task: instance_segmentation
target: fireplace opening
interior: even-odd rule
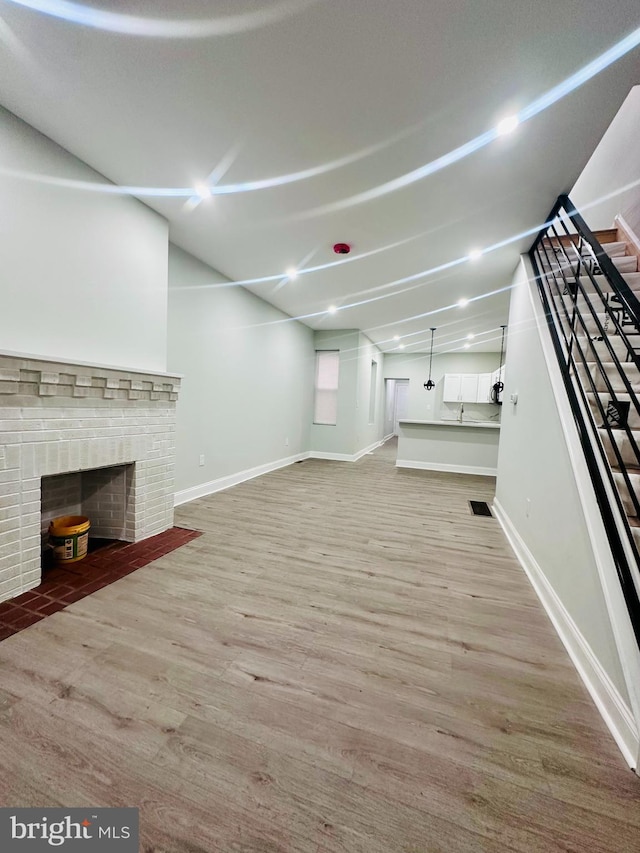
[[[48,527],[53,519],[63,516],[86,516],[92,524],[89,533],[89,553],[118,541],[134,542],[133,527],[133,496],[135,463],[41,477],[41,538],[42,572],[54,566],[53,551],[49,544]]]

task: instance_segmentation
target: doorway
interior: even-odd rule
[[[398,433],[398,421],[406,418],[408,414],[408,405],[409,383],[409,379],[385,379],[385,410],[384,433],[385,438]]]

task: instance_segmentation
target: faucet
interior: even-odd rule
[[[464,406],[463,403],[461,403],[458,415],[457,420],[462,423],[463,419]]]

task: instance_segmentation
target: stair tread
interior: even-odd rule
[[[631,337],[640,334],[638,327],[632,324],[623,324],[622,327],[626,336]],[[602,313],[595,313],[604,328],[607,318],[611,324],[612,322],[609,315]],[[585,325],[590,325],[597,329],[593,315],[590,314],[584,317]],[[612,324],[612,328],[610,331],[612,335],[617,335],[617,328]]]
[[[618,255],[609,257],[614,266],[623,272],[630,274],[638,271],[638,258],[634,255]],[[577,257],[573,262],[571,258],[561,260],[544,259],[542,263],[543,267],[554,272],[564,271],[566,273],[572,271],[574,266],[577,266]],[[584,261],[593,261],[594,259],[589,256],[582,256]]]
[[[624,361],[620,361],[620,366],[626,371],[633,373],[633,371],[638,369],[638,364],[634,361],[626,361],[622,360]],[[591,364],[597,364],[597,360],[586,357],[585,359],[586,363]],[[585,356],[588,356],[588,353],[585,353]],[[593,342],[596,343],[601,343],[599,342]]]
[[[617,241],[610,241],[605,244],[601,244],[606,253],[610,256],[617,255],[626,255],[627,251],[627,245],[626,241],[615,240]]]
[[[621,434],[623,436],[627,436],[628,434],[626,429],[622,427],[613,427],[612,424],[610,428],[612,432]],[[631,428],[629,431],[633,436],[635,438],[640,436],[640,429],[635,429]],[[605,426],[597,426],[598,431],[608,436],[608,432]]]
[[[629,284],[634,283],[640,283],[640,272],[627,272],[622,274],[622,278]],[[607,280],[605,275],[601,273],[592,275],[597,283]],[[591,282],[591,278],[587,275],[583,273],[582,278],[584,278],[589,282]]]

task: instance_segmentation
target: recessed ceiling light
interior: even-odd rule
[[[399,335],[395,335],[393,338],[394,341],[398,341],[400,340],[400,336]]]
[[[293,281],[294,280],[298,277],[298,273],[297,269],[291,267],[286,270],[286,274],[289,280]]]
[[[483,250],[481,249],[471,249],[468,254],[469,260],[474,261],[479,259],[483,254]]]
[[[398,349],[404,349],[405,347],[405,345],[403,344],[399,344],[398,347]]]
[[[469,302],[469,298],[462,298],[458,300],[457,305],[462,308],[467,306]]]
[[[465,350],[466,349],[470,348],[471,345],[469,343],[465,343],[464,346]]]
[[[496,125],[496,133],[501,136],[511,133],[517,128],[520,122],[517,115],[512,115],[504,118]]]
[[[338,311],[337,306],[333,305],[330,305],[328,309],[328,313],[333,314],[334,314]]]
[[[211,187],[204,183],[199,183],[194,187],[196,195],[202,200],[206,200],[211,198],[212,194]]]
[[[475,338],[475,335],[472,333],[470,333],[466,336],[468,340],[471,340]]]

